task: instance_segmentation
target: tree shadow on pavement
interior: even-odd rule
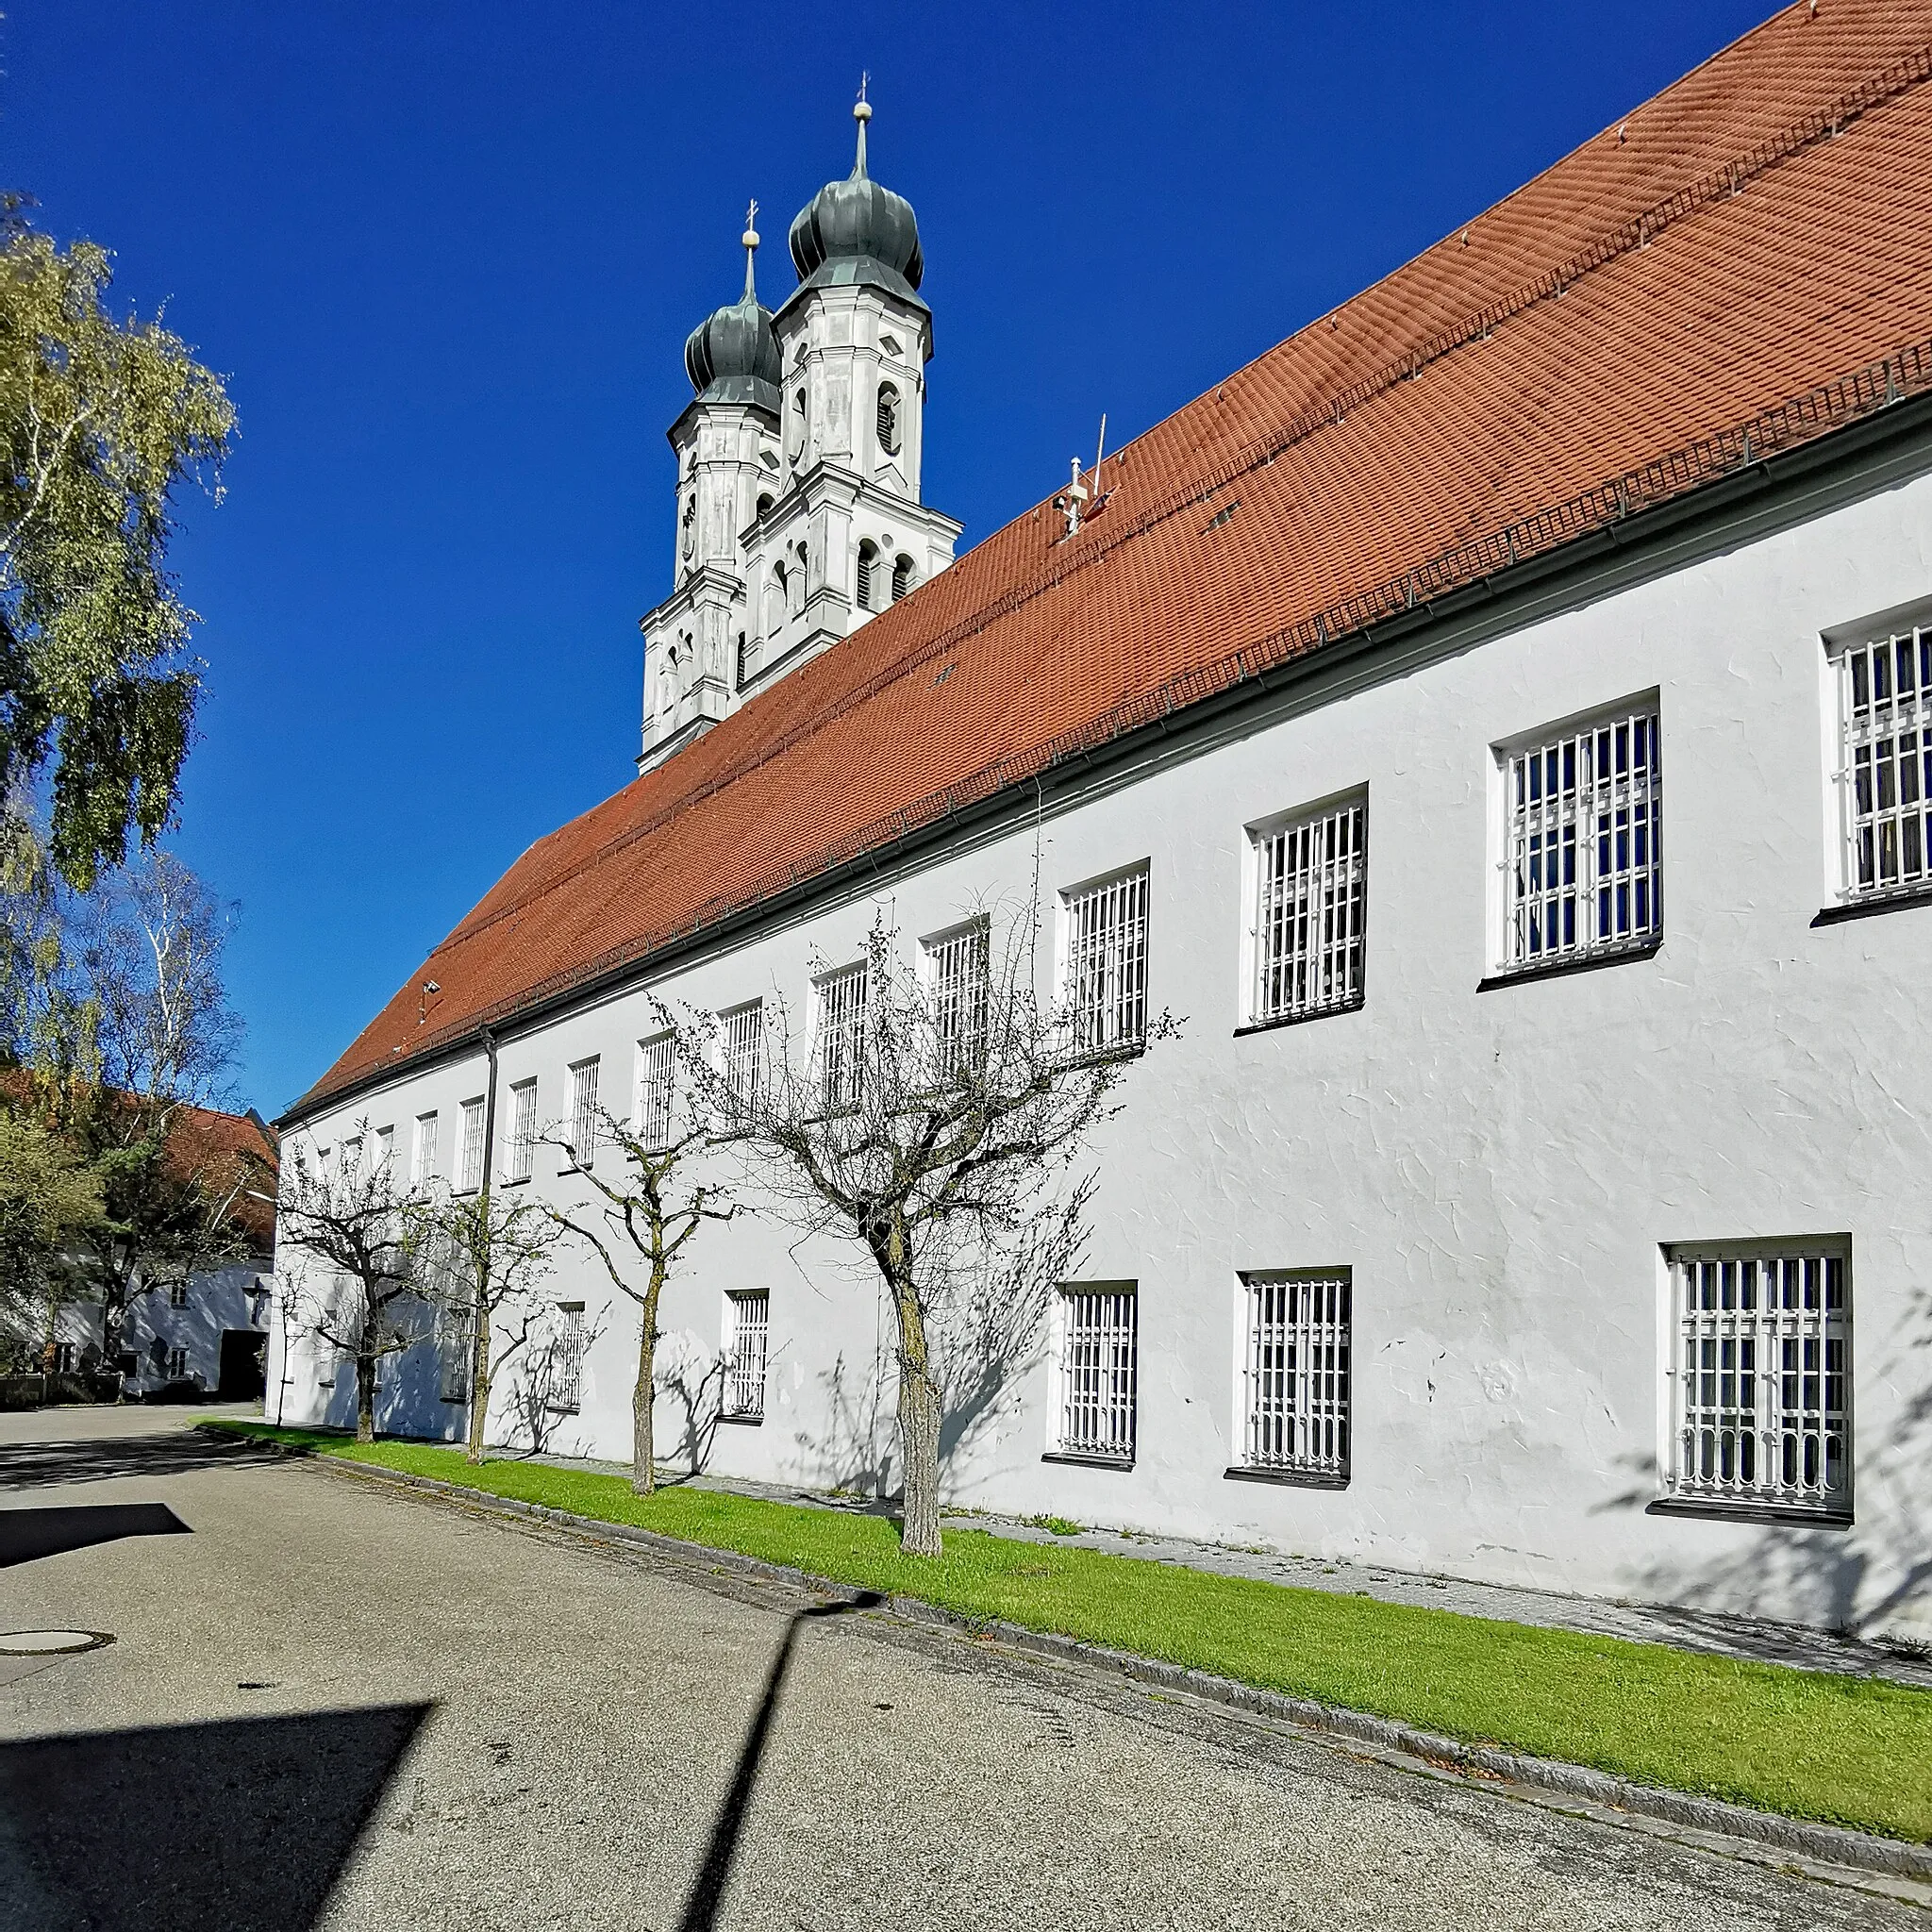
[[[165,1504],[148,1503],[0,1510],[0,1569],[72,1551],[141,1536],[191,1534],[190,1527]]]
[[[402,1756],[433,1705],[417,1703],[30,1740],[0,1744],[0,1924],[60,1932],[298,1932],[315,1921]]]
[[[192,1430],[163,1428],[151,1435],[77,1441],[0,1444],[0,1490],[24,1490],[135,1476],[166,1477],[216,1466],[274,1459],[274,1452],[242,1439],[226,1439]]]
[[[866,1591],[848,1600],[819,1604],[793,1614],[773,1663],[761,1700],[741,1750],[735,1774],[718,1812],[703,1861],[678,1924],[678,1932],[712,1932],[729,1881],[737,1845],[749,1811],[772,1724],[774,1718],[798,1635],[805,1624],[877,1607],[887,1601],[881,1594]]]

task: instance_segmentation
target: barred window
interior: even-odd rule
[[[187,1308],[190,1304],[190,1292],[188,1284],[183,1280],[170,1284],[168,1298],[169,1306],[173,1308]]]
[[[186,1348],[178,1345],[168,1349],[165,1364],[165,1376],[172,1381],[179,1381],[187,1378],[188,1372]]]
[[[638,1042],[638,1096],[636,1113],[638,1138],[647,1150],[658,1151],[666,1147],[671,1141],[675,1068],[672,1036],[668,1033]]]
[[[512,1119],[505,1174],[511,1181],[528,1180],[532,1173],[537,1132],[537,1081],[532,1079],[515,1084],[511,1089]]]
[[[1126,1462],[1134,1459],[1137,1441],[1138,1297],[1135,1284],[1068,1287],[1060,1291],[1060,1422],[1058,1445],[1061,1453]]]
[[[762,1290],[728,1291],[725,1298],[724,1414],[738,1420],[756,1420],[763,1417],[769,1344],[769,1291]]]
[[[1288,823],[1256,836],[1257,894],[1254,932],[1256,974],[1251,1020],[1260,1023],[1358,1007],[1362,1003],[1366,889],[1366,804],[1360,800]]]
[[[1517,968],[1641,945],[1661,936],[1661,781],[1658,719],[1654,708],[1596,723],[1506,756],[1507,906],[1503,965]]]
[[[587,1171],[593,1167],[599,1136],[599,1058],[593,1058],[572,1065],[572,1113],[571,1142],[576,1165]]]
[[[1822,1239],[1794,1243],[1677,1247],[1669,1251],[1674,1334],[1672,1402],[1674,1427],[1666,1492],[1673,1497],[1800,1508],[1828,1516],[1847,1513],[1850,1494],[1849,1434],[1851,1287],[1849,1245]]]
[[[751,1105],[756,1101],[762,1071],[763,1029],[762,1001],[756,1001],[721,1014],[724,1076],[730,1091],[741,1105]]]
[[[1066,944],[1066,996],[1077,1045],[1097,1049],[1138,1044],[1145,1038],[1148,873],[1144,866],[1111,880],[1064,895]]]
[[[1244,1467],[1344,1480],[1349,1474],[1350,1434],[1351,1274],[1347,1269],[1307,1273],[1257,1273],[1244,1276],[1246,1310]]]
[[[392,1126],[384,1126],[376,1130],[374,1173],[381,1177],[393,1177],[393,1148],[394,1131]]]
[[[434,1329],[441,1401],[463,1404],[469,1400],[472,1356],[473,1309],[468,1303],[447,1303],[439,1307]]]
[[[459,1187],[463,1191],[475,1191],[480,1188],[483,1175],[485,1126],[485,1100],[479,1097],[461,1103],[461,1140]]]
[[[978,1065],[985,1054],[989,1021],[990,936],[986,922],[976,922],[926,942],[932,1014],[941,1064],[950,1074]]]
[[[579,1410],[583,1364],[587,1342],[583,1304],[558,1304],[557,1324],[549,1350],[549,1391],[547,1406],[551,1410],[571,1413]]]
[[[360,1135],[346,1139],[341,1143],[338,1153],[337,1179],[343,1188],[352,1188],[359,1184],[362,1177],[363,1143]]]
[[[434,1177],[437,1172],[439,1118],[438,1113],[430,1112],[419,1117],[416,1123],[415,1142],[412,1172],[412,1180],[416,1186],[421,1187]]]
[[[856,1105],[859,1097],[868,971],[863,963],[824,976],[817,984],[817,1016],[816,1040],[821,1102],[829,1110]]]
[[[1842,897],[1852,899],[1924,886],[1932,876],[1932,851],[1928,851],[1928,812],[1932,812],[1932,628],[1922,627],[1844,649],[1837,657],[1840,712],[1840,783],[1844,849]]]
[[[890,591],[891,602],[896,602],[908,594],[914,586],[914,575],[915,568],[912,558],[901,553],[893,561]]]

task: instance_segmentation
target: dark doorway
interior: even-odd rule
[[[217,1394],[220,1399],[242,1401],[260,1398],[264,1392],[265,1333],[254,1330],[231,1330],[222,1333]]]

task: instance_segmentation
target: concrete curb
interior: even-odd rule
[[[1846,1828],[1794,1819],[1694,1794],[1644,1786],[1586,1767],[1453,1740],[1381,1717],[1278,1693],[1186,1667],[997,1620],[973,1620],[914,1598],[894,1595],[884,1607],[900,1620],[1000,1643],[1018,1652],[1120,1674],[1132,1681],[1423,1760],[1432,1767],[1498,1778],[1611,1809],[1765,1846],[1806,1859],[1919,1882],[1932,1882],[1932,1845],[1916,1845]],[[648,1547],[691,1567],[782,1583],[839,1601],[855,1601],[870,1593],[797,1568],[427,1477],[332,1457],[199,1424],[196,1427],[231,1441],[245,1441],[349,1478],[449,1497],[492,1513],[538,1521],[578,1533]]]

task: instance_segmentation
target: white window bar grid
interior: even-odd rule
[[[460,1189],[475,1192],[482,1183],[485,1130],[485,1101],[481,1098],[461,1103]]]
[[[186,1308],[189,1305],[189,1288],[186,1282],[176,1282],[170,1285],[168,1299],[170,1307],[174,1308]]]
[[[187,1374],[187,1355],[184,1347],[176,1346],[169,1350],[166,1357],[165,1373],[167,1379],[175,1381],[185,1379]]]
[[[582,1305],[558,1305],[557,1326],[550,1347],[550,1387],[548,1407],[557,1411],[575,1412],[580,1407],[582,1373],[587,1339]]]
[[[1661,935],[1660,866],[1661,772],[1657,713],[1646,708],[1509,754],[1507,760],[1507,887],[1505,965],[1521,967],[1641,943]]]
[[[769,1291],[746,1291],[726,1293],[727,1329],[724,1368],[724,1412],[730,1417],[748,1419],[763,1417],[769,1344]]]
[[[829,1110],[853,1106],[858,1100],[862,1060],[864,1018],[867,993],[867,968],[863,963],[826,976],[818,983],[817,1046],[822,1104]]]
[[[1062,1328],[1059,1449],[1064,1453],[1131,1461],[1136,1455],[1138,1350],[1138,1294],[1134,1289],[1083,1289],[1061,1290]]]
[[[379,1175],[393,1176],[393,1152],[394,1131],[393,1126],[385,1126],[376,1130],[374,1172]]]
[[[1345,1273],[1256,1274],[1246,1277],[1247,1326],[1245,1359],[1245,1467],[1342,1478],[1349,1474],[1350,1424],[1351,1276]]]
[[[447,1403],[467,1403],[470,1394],[472,1308],[463,1305],[445,1305],[439,1311],[436,1326],[436,1341],[440,1371],[441,1398]]]
[[[1675,1338],[1674,1437],[1667,1488],[1672,1495],[1713,1501],[1774,1505],[1839,1515],[1849,1504],[1850,1258],[1841,1246],[1807,1244],[1787,1248],[1678,1249],[1670,1256]]]
[[[949,1072],[977,1064],[984,1055],[987,1041],[990,991],[990,935],[986,924],[978,923],[929,942],[927,949],[935,1032],[942,1066]]]
[[[1840,783],[1845,843],[1845,897],[1855,898],[1924,886],[1932,873],[1932,628],[1922,627],[1846,649],[1838,656],[1841,732]]]
[[[537,1129],[537,1082],[533,1079],[514,1085],[511,1090],[512,1116],[505,1175],[515,1182],[529,1179],[532,1174]]]
[[[1146,1024],[1146,963],[1149,873],[1143,868],[1113,880],[1066,896],[1067,1002],[1072,1011],[1076,1044],[1093,1049],[1137,1044],[1144,1039]]]
[[[572,1118],[571,1141],[577,1166],[585,1170],[593,1167],[597,1149],[600,1064],[599,1058],[592,1058],[572,1065]]]
[[[762,1072],[763,1030],[762,1001],[752,1003],[721,1015],[725,1079],[732,1092],[743,1104],[755,1103]]]
[[[358,1136],[343,1141],[339,1148],[337,1174],[339,1183],[344,1188],[354,1187],[360,1181],[362,1173],[362,1139]]]
[[[1258,1023],[1351,1008],[1362,1004],[1367,865],[1365,803],[1359,801],[1287,824],[1257,838],[1257,891],[1255,929],[1256,976],[1252,1019]]]
[[[638,1136],[647,1149],[655,1151],[666,1147],[671,1140],[675,1069],[672,1035],[667,1034],[639,1042]]]
[[[439,1117],[435,1112],[419,1117],[417,1122],[412,1179],[418,1187],[430,1180],[436,1174],[438,1158]]]

